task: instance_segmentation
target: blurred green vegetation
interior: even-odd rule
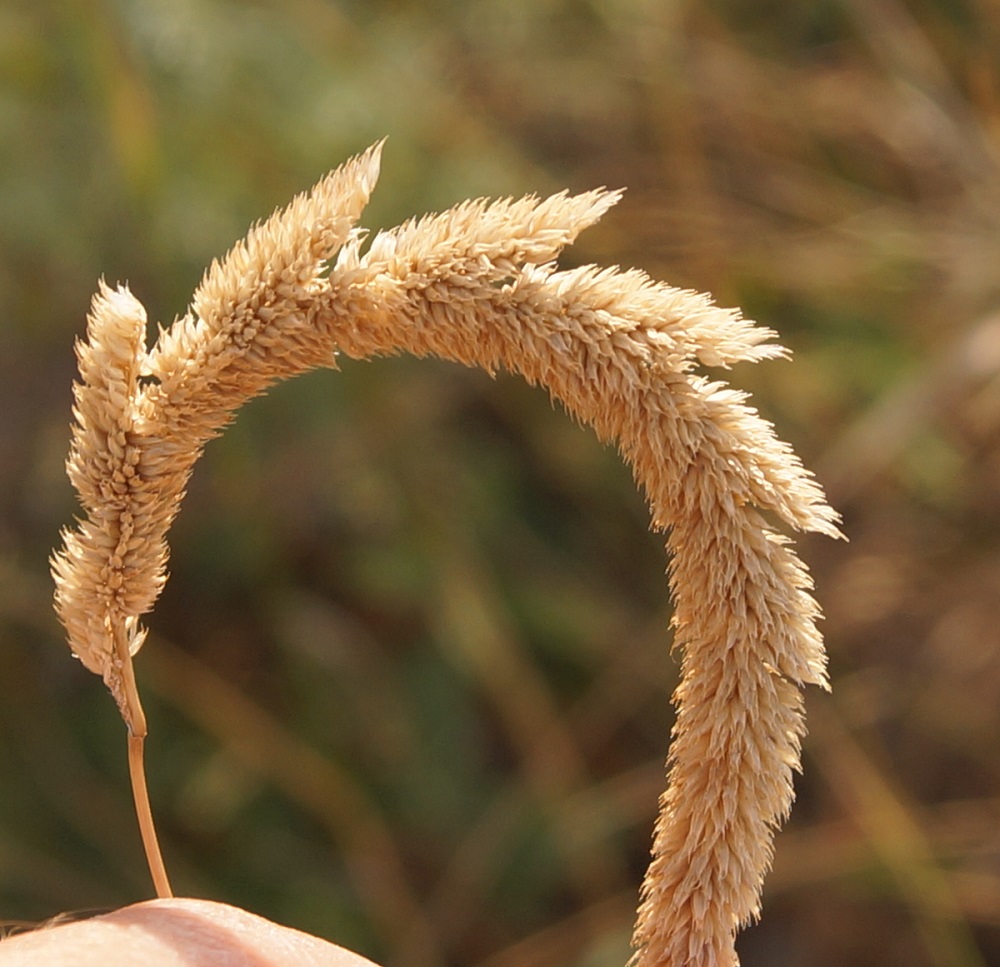
[[[844,517],[851,545],[803,540],[824,607],[835,693],[808,695],[811,727],[797,805],[766,887],[764,920],[739,941],[744,964],[976,967],[1000,963],[1000,191],[1000,14],[985,0],[826,0],[807,4],[624,0],[470,0],[462,3],[190,0],[7,0],[0,10],[0,749],[0,917],[12,922],[125,903],[150,894],[125,776],[125,731],[102,684],[71,660],[52,612],[46,558],[75,507],[63,470],[74,368],[72,349],[98,278],[128,281],[155,320],[168,324],[184,307],[205,266],[257,220],[354,152],[388,134],[382,178],[364,222],[375,229],[467,197],[627,185],[625,200],[568,253],[568,260],[638,265],[674,284],[707,290],[779,330],[797,358],[733,373],[817,472]],[[176,890],[226,900],[354,947],[390,967],[586,967],[623,962],[663,774],[675,680],[662,547],[647,532],[646,512],[620,459],[523,384],[427,361],[396,358],[302,377],[249,406],[203,458],[172,536],[172,574],[137,667],[150,721],[150,786]]]

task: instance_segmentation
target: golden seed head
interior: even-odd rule
[[[788,813],[804,727],[799,685],[826,683],[825,661],[808,574],[786,540],[772,531],[760,512],[770,512],[793,528],[838,536],[837,519],[815,481],[740,393],[697,372],[699,366],[722,367],[783,356],[771,333],[701,295],[652,281],[643,272],[591,266],[560,272],[552,260],[620,198],[620,193],[601,189],[575,196],[470,201],[375,235],[364,254],[356,224],[377,178],[381,144],[349,161],[248,234],[207,271],[186,313],[145,349],[146,312],[126,288],[99,287],[78,352],[80,380],[75,387],[75,419],[68,469],[86,515],[53,558],[56,608],[75,655],[108,683],[131,727],[141,719],[130,663],[146,636],[137,619],[151,610],[166,580],[167,532],[179,509],[189,475],[206,442],[221,432],[240,405],[282,379],[335,362],[335,356],[366,357],[402,352],[437,356],[494,372],[502,366],[547,389],[573,416],[619,446],[646,495],[655,529],[667,530],[676,640],[684,654],[668,789],[663,799],[634,938],[637,965],[733,965],[735,931],[757,915],[774,829]]]

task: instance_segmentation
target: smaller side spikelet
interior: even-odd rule
[[[86,515],[53,558],[57,610],[75,654],[110,687],[129,729],[133,777],[142,770],[132,742],[146,734],[131,664],[144,636],[138,618],[150,611],[166,580],[167,536],[197,456],[243,403],[280,380],[320,366],[334,366],[337,354],[360,359],[402,352],[431,355],[494,372],[503,367],[544,388],[603,440],[616,442],[648,499],[654,528],[667,532],[676,645],[683,660],[667,789],[663,797],[634,936],[636,967],[734,967],[736,930],[758,915],[762,880],[770,861],[774,830],[789,812],[804,723],[800,685],[826,685],[825,662],[808,572],[764,512],[795,529],[838,536],[837,519],[816,482],[741,393],[698,372],[700,366],[723,367],[784,356],[772,332],[712,303],[710,297],[656,283],[639,271],[589,266],[562,272],[553,265],[560,252],[619,199],[618,191],[469,202],[374,235],[366,251],[356,223],[377,178],[381,145],[374,145],[262,224],[208,270],[187,312],[145,350],[145,312],[127,289],[100,288],[88,320],[87,339],[77,345],[80,370],[68,471]],[[169,892],[146,804],[143,832],[158,892]]]

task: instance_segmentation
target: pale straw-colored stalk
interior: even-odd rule
[[[616,441],[648,498],[654,528],[668,532],[676,646],[683,656],[669,771],[634,935],[636,967],[726,967],[737,963],[733,943],[737,929],[756,916],[775,829],[790,809],[804,726],[800,685],[826,683],[825,663],[807,571],[764,513],[794,528],[837,536],[836,517],[816,483],[740,392],[695,370],[782,356],[769,331],[712,304],[709,297],[656,283],[640,272],[588,267],[560,272],[552,260],[620,197],[617,191],[463,204],[376,235],[363,251],[364,233],[354,227],[377,177],[381,144],[342,166],[248,235],[206,273],[188,312],[145,350],[145,310],[125,288],[100,287],[82,343],[69,472],[86,514],[53,559],[57,608],[76,656],[106,681],[140,750],[145,728],[131,663],[145,636],[137,619],[150,611],[166,579],[167,535],[196,459],[242,404],[279,380],[347,357],[364,358],[401,352],[437,356],[494,372],[503,367],[542,387],[604,440]],[[158,892],[169,892],[150,822],[143,826]]]

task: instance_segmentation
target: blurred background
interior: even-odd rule
[[[731,374],[819,475],[852,541],[800,540],[823,603],[834,693],[808,692],[809,730],[794,816],[778,838],[761,921],[738,941],[744,965],[987,967],[1000,964],[1000,10],[991,0],[675,0],[367,0],[5,0],[0,16],[0,917],[9,925],[130,902],[151,894],[127,786],[124,727],[103,685],[71,659],[52,611],[47,558],[76,509],[64,472],[77,338],[99,276],[125,281],[163,325],[182,312],[204,268],[249,227],[353,153],[388,134],[381,180],[363,222],[373,229],[471,197],[627,185],[625,198],[565,259],[636,265],[675,285],[697,288],[777,329],[796,360],[738,368]],[[678,665],[670,644],[664,552],[621,459],[521,382],[424,360],[388,359],[305,376],[252,403],[202,458],[172,536],[171,576],[137,667],[151,728],[147,751],[154,808],[176,891],[231,902],[352,947],[389,967],[591,967],[623,963],[664,773]]]

